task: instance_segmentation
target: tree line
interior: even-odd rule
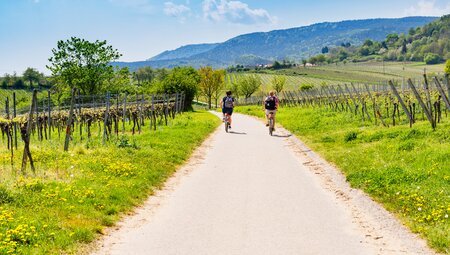
[[[38,86],[45,86],[53,93],[52,97],[56,104],[68,103],[73,95],[74,88],[79,95],[94,95],[109,92],[113,94],[144,94],[184,92],[186,96],[185,107],[190,108],[194,98],[207,101],[208,105],[212,106],[214,99],[216,104],[226,90],[231,90],[237,96],[249,97],[261,87],[262,82],[260,77],[256,75],[243,75],[234,80],[230,86],[225,86],[226,70],[222,69],[215,70],[211,67],[207,66],[198,69],[188,66],[169,69],[154,69],[150,67],[143,67],[133,71],[126,67],[121,68],[112,66],[111,62],[117,60],[121,55],[118,50],[114,48],[105,41],[97,40],[93,42],[73,37],[67,40],[60,40],[52,51],[47,68],[51,71],[51,75],[47,77],[33,68],[28,68],[21,77],[5,74],[1,81],[5,88],[19,89],[24,88],[32,88]],[[275,77],[273,82],[275,90],[282,91],[286,78]]]

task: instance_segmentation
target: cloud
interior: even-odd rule
[[[435,0],[421,0],[414,6],[412,6],[405,10],[404,13],[407,16],[441,16],[450,13],[450,3],[445,6],[437,6]]]
[[[240,1],[226,0],[203,0],[203,17],[208,20],[211,20],[217,22],[225,22],[243,24],[270,23],[269,24],[276,22],[276,17],[270,15],[266,10],[262,9],[251,9],[247,4]]]
[[[169,16],[179,18],[181,22],[184,22],[187,14],[188,16],[192,10],[190,8],[186,6],[181,4],[179,5],[177,5],[171,2],[166,2],[164,5],[164,13]]]

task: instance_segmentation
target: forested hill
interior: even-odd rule
[[[159,55],[147,61],[124,63],[125,62],[114,63],[120,66],[127,66],[133,69],[143,66],[151,66],[156,68],[183,65],[190,65],[196,67],[203,65],[210,65],[214,67],[224,67],[235,64],[254,64],[289,58],[290,59],[299,60],[320,53],[322,48],[343,44],[360,45],[367,39],[376,40],[382,40],[389,34],[407,33],[412,28],[422,26],[438,18],[435,17],[407,17],[396,19],[378,19],[356,20],[337,22],[327,22],[301,27],[282,30],[278,30],[240,35],[222,43],[209,45],[211,49],[204,51],[205,47],[185,46],[173,51],[169,51]]]
[[[177,59],[188,58],[192,56],[206,52],[212,49],[218,45],[218,43],[214,44],[199,44],[189,45],[183,46],[174,50],[169,51],[169,50],[163,52],[147,60],[153,61],[164,60]]]
[[[425,25],[414,28],[410,28],[407,33],[393,33],[389,34],[382,40],[377,41],[368,39],[360,46],[342,47],[340,46],[328,48],[326,54],[320,54],[312,57],[306,61],[314,64],[324,62],[329,62],[350,61],[355,62],[373,60],[371,59],[394,61],[423,61],[429,64],[436,64],[450,59],[450,15],[446,15]]]

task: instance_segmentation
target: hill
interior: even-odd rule
[[[337,22],[325,22],[302,27],[246,34],[235,37],[222,43],[211,44],[188,45],[172,51],[166,51],[146,61],[134,62],[119,62],[113,63],[119,66],[127,66],[134,69],[144,66],[150,66],[156,68],[189,65],[196,67],[207,65],[215,67],[225,67],[236,64],[254,64],[255,60],[259,62],[270,62],[274,60],[287,59],[300,60],[311,56],[320,53],[323,47],[337,46],[342,44],[353,45],[361,45],[366,39],[377,40],[383,40],[388,34],[397,33],[406,33],[409,29],[425,25],[437,19],[436,17],[405,17],[407,18],[353,20]]]

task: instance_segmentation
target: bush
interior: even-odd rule
[[[446,73],[450,75],[450,58],[448,61],[447,59],[445,70]]]
[[[303,91],[311,90],[314,86],[311,84],[301,84],[300,86],[300,90]]]
[[[346,132],[344,139],[345,142],[349,142],[357,139],[357,132],[352,131],[347,133]]]
[[[429,53],[425,55],[424,59],[425,63],[430,65],[431,64],[438,64],[441,60],[440,56],[436,54],[432,53]]]

